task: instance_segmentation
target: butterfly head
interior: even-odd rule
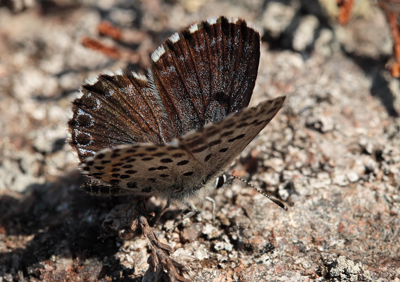
[[[227,176],[228,175],[224,174],[218,177],[217,178],[215,182],[215,188],[217,189],[222,187],[226,185],[227,183]]]

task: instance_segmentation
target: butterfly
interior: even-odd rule
[[[144,198],[156,196],[171,200],[178,200],[190,206],[193,199],[204,197],[214,189],[225,184],[224,172],[231,163],[271,120],[281,108],[285,100],[284,96],[262,102],[255,107],[247,108],[251,98],[257,75],[260,55],[260,34],[242,19],[231,20],[222,17],[201,22],[171,36],[151,55],[152,64],[146,77],[132,72],[106,73],[86,82],[81,88],[82,96],[73,102],[73,116],[68,124],[71,135],[70,143],[78,155],[83,173],[92,178],[83,187],[87,192],[97,195],[131,195]]]

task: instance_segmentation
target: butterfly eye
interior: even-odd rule
[[[227,179],[226,180],[226,175],[221,175],[223,176],[218,177],[216,181],[216,188],[220,188],[225,184]]]

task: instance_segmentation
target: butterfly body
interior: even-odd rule
[[[242,20],[230,21],[223,17],[194,25],[180,33],[175,34],[152,54],[153,63],[146,78],[133,73],[118,73],[114,75],[103,75],[81,87],[82,97],[74,101],[73,116],[69,123],[72,145],[78,154],[83,172],[97,181],[90,180],[84,189],[95,195],[132,195],[140,197],[158,196],[169,199],[177,199],[187,203],[196,198],[202,198],[215,188],[215,183],[231,163],[271,120],[282,106],[285,96],[260,103],[257,107],[245,108],[250,100],[257,75],[260,51],[260,35]]]

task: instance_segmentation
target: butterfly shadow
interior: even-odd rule
[[[269,43],[269,49],[277,51],[290,50],[298,53],[306,60],[311,57],[313,51],[317,40],[323,28],[331,30],[333,29],[319,1],[317,0],[300,0],[298,3],[299,7],[293,10],[296,12],[290,22],[283,31],[278,34],[272,34],[270,30],[265,30],[261,41]],[[318,19],[319,25],[314,31],[312,39],[306,47],[302,50],[296,50],[293,46],[296,33],[300,26],[302,19],[308,15],[312,15]],[[260,11],[264,11],[270,2],[276,2],[288,7],[293,6],[293,2],[285,0],[268,0],[264,2],[264,8]]]
[[[88,280],[93,281],[106,276],[115,276],[117,272],[125,277],[123,281],[134,281],[127,276],[133,271],[120,266],[117,270],[106,265],[119,265],[114,256],[118,251],[117,243],[121,241],[118,237],[104,236],[105,232],[101,225],[108,212],[121,199],[115,199],[108,197],[94,197],[87,194],[78,187],[83,180],[79,173],[75,171],[52,182],[47,182],[43,184],[30,184],[23,194],[6,195],[0,196],[0,221],[3,232],[7,237],[9,248],[13,251],[0,253],[0,261],[4,264],[0,269],[0,275],[7,273],[24,277],[34,277],[38,279],[50,281],[55,280],[67,281],[71,280]],[[104,264],[105,259],[109,264]]]
[[[30,184],[23,194],[8,194],[0,197],[0,225],[8,246],[13,251],[0,253],[0,261],[4,264],[0,268],[0,276],[11,273],[15,278],[32,277],[43,280],[85,280],[96,281],[108,277],[112,277],[114,281],[141,281],[145,277],[147,282],[164,275],[168,276],[179,278],[175,281],[188,281],[183,278],[182,272],[186,266],[169,257],[173,250],[168,246],[159,242],[148,221],[152,217],[146,212],[136,212],[131,222],[136,219],[136,228],[127,229],[122,226],[121,230],[124,235],[119,237],[116,233],[112,234],[106,232],[105,223],[117,206],[132,207],[131,199],[122,197],[98,197],[92,196],[83,191],[80,187],[84,180],[77,170],[68,174],[53,181],[42,184]],[[123,242],[121,238],[133,240],[143,234],[149,239],[148,247],[150,251],[149,261],[149,271],[141,278],[130,278],[134,271],[122,265],[115,256],[119,250],[118,246]],[[166,274],[162,271],[166,268],[170,269]],[[122,216],[130,216],[127,211]]]
[[[399,114],[395,106],[396,98],[395,93],[391,89],[389,83],[391,82],[385,76],[388,72],[386,65],[390,58],[389,56],[382,55],[378,58],[374,58],[366,56],[356,54],[356,52],[348,52],[342,46],[342,50],[345,55],[356,63],[368,77],[370,77],[372,81],[370,91],[371,96],[376,97],[379,99],[386,110],[388,115],[392,117],[399,117]]]

